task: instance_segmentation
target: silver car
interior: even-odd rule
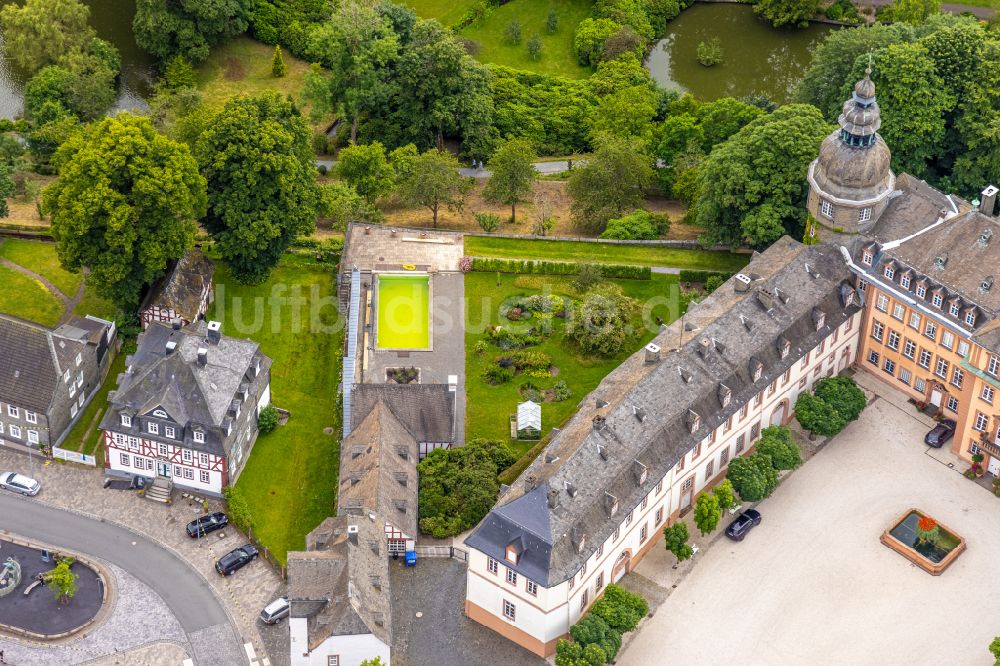
[[[36,496],[40,490],[40,483],[34,479],[14,472],[0,472],[0,487],[9,490],[20,493],[26,496]]]
[[[272,602],[263,609],[260,614],[260,618],[265,624],[272,625],[278,623],[289,615],[290,606],[287,597],[281,597]]]

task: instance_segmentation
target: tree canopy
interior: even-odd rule
[[[793,438],[789,428],[780,426],[771,426],[761,431],[761,437],[756,446],[757,451],[770,456],[772,464],[777,470],[789,470],[798,466],[802,463],[800,450]]]
[[[336,168],[340,177],[352,187],[371,204],[378,198],[390,192],[394,187],[396,175],[382,144],[377,141],[370,144],[359,144],[346,147],[340,151]]]
[[[133,20],[133,31],[137,45],[164,63],[179,54],[192,63],[200,63],[208,57],[211,47],[233,36],[245,32],[249,25],[249,19],[256,3],[252,0],[137,0],[135,16]]]
[[[637,148],[632,141],[616,137],[604,137],[597,150],[584,166],[574,169],[571,174],[568,189],[572,200],[571,209],[574,222],[582,228],[593,231],[603,231],[608,221],[640,207],[654,176],[651,159]]]
[[[581,304],[575,307],[566,324],[566,335],[583,351],[588,354],[602,356],[612,356],[620,352],[634,333],[629,320],[636,307],[633,300],[625,296],[620,287],[610,283],[594,288],[586,294]]]
[[[715,148],[698,169],[698,195],[694,205],[696,222],[706,229],[706,236],[711,242],[765,246],[787,233],[800,237],[805,218],[806,174],[808,166],[816,156],[822,141],[831,129],[814,106],[793,104],[781,107],[771,114],[758,117]]]
[[[503,142],[490,159],[488,165],[491,174],[482,196],[488,201],[511,206],[511,222],[516,222],[516,205],[527,199],[531,194],[537,173],[533,163],[537,157],[530,143],[524,139],[515,138]]]
[[[168,261],[180,258],[194,242],[195,223],[206,211],[205,183],[188,148],[157,133],[147,118],[121,114],[103,119],[82,132],[72,134],[52,157],[60,177],[44,190],[44,206],[50,216],[58,257],[67,270],[91,269],[87,279],[98,294],[128,312],[137,309],[142,288],[163,274]]]
[[[472,184],[458,172],[460,166],[456,158],[449,153],[430,149],[413,159],[407,167],[408,171],[399,184],[399,195],[410,204],[425,207],[431,211],[433,216],[433,226],[437,226],[438,216],[441,206],[446,207],[450,210],[460,210],[464,205],[465,198]]]
[[[775,27],[791,26],[806,27],[810,18],[816,15],[819,8],[819,0],[759,0],[754,7],[754,11],[766,19]]]
[[[207,183],[208,210],[203,223],[237,280],[251,285],[266,279],[292,241],[298,236],[312,232],[319,204],[319,193],[310,142],[311,134],[307,124],[294,104],[276,93],[265,93],[255,97],[232,97],[208,125],[197,141],[195,152]]]
[[[754,502],[759,501],[769,496],[778,485],[778,477],[770,456],[761,452],[756,452],[748,456],[734,458],[729,465],[727,476],[736,491],[744,501]]]
[[[31,75],[43,67],[54,64],[68,54],[87,50],[95,32],[88,24],[90,9],[78,0],[27,0],[22,6],[12,2],[0,9],[0,30],[3,34],[6,54],[20,68]]]

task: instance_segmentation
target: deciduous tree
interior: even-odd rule
[[[8,4],[0,11],[0,29],[3,33],[6,54],[23,70],[31,74],[48,65],[54,64],[69,53],[86,50],[95,33],[88,24],[89,8],[78,0],[28,0],[22,5],[14,3]]]
[[[182,55],[191,63],[199,63],[207,58],[211,47],[230,37],[245,32],[249,25],[249,19],[255,4],[253,0],[137,0],[133,28],[136,44],[165,63],[176,55]]]
[[[157,133],[148,118],[121,114],[102,120],[84,131],[70,135],[52,158],[60,177],[44,190],[44,206],[52,219],[52,232],[61,264],[68,270],[91,269],[87,279],[99,295],[110,300],[128,313],[136,310],[142,288],[162,275],[169,260],[180,258],[193,243],[197,221],[206,211],[205,183],[188,148]]]
[[[15,191],[15,185],[10,174],[10,168],[6,163],[0,162],[0,217],[8,217],[9,213],[8,198],[14,195]]]
[[[715,494],[703,493],[697,497],[694,515],[695,523],[702,535],[705,536],[712,532],[717,527],[722,515],[722,510],[720,506],[718,497]]]
[[[377,141],[370,144],[360,144],[348,146],[340,151],[336,168],[341,178],[351,186],[371,204],[378,198],[390,192],[395,184],[396,174],[386,154],[384,146]]]
[[[399,185],[399,192],[402,198],[410,204],[428,208],[433,213],[433,226],[436,227],[440,208],[444,206],[451,210],[459,210],[463,207],[465,198],[471,187],[471,183],[458,172],[460,165],[457,159],[449,153],[431,149],[413,159],[409,173]]]
[[[607,221],[640,207],[653,178],[652,160],[630,141],[615,137],[603,137],[597,150],[584,166],[574,169],[570,177],[568,189],[573,200],[571,206],[574,222],[582,228],[592,231],[603,231]]]
[[[663,530],[666,549],[675,555],[679,563],[693,556],[693,550],[687,542],[689,538],[689,534],[687,526],[684,522],[677,522]]]
[[[806,174],[809,163],[816,157],[821,141],[831,131],[816,108],[794,103],[783,107],[770,114],[758,117],[715,148],[698,168],[698,196],[695,206],[697,223],[706,229],[706,237],[713,243],[768,245],[785,233],[800,236],[805,217]]]
[[[773,26],[778,27],[790,25],[802,28],[808,26],[808,20],[816,14],[819,8],[819,0],[760,0],[754,7],[754,11],[769,21]]]
[[[515,138],[502,143],[487,163],[491,174],[482,195],[487,201],[509,205],[511,209],[511,223],[516,222],[516,206],[527,199],[531,194],[537,173],[533,163],[537,157],[531,144],[525,139]]]
[[[761,431],[761,437],[757,444],[757,451],[770,456],[772,463],[776,470],[790,470],[800,465],[802,461],[799,447],[794,440],[789,428],[780,426],[771,426]]]
[[[866,396],[851,377],[843,376],[824,378],[817,383],[814,390],[815,395],[829,404],[848,422],[856,420],[860,415],[867,403]]]
[[[744,501],[753,502],[759,501],[769,496],[778,485],[777,473],[769,456],[758,452],[744,457],[738,457],[730,461],[727,477],[732,483],[733,487]]]
[[[631,315],[635,310],[635,303],[622,292],[621,288],[611,282],[597,287],[588,292],[580,305],[574,309],[566,324],[566,336],[574,342],[586,354],[600,356],[612,356],[621,351],[634,332],[630,322]]]
[[[203,222],[235,277],[243,283],[256,284],[265,280],[290,244],[297,236],[312,232],[320,203],[308,125],[294,104],[276,93],[265,93],[255,97],[232,97],[204,130],[196,145],[195,152],[208,186],[208,211]]]
[[[739,505],[736,499],[734,487],[729,479],[724,479],[712,491],[718,500],[720,508],[725,511],[734,508]]]
[[[846,426],[846,419],[830,404],[810,393],[803,393],[797,399],[795,409],[796,419],[803,428],[814,434],[829,436],[839,433]]]
[[[41,575],[60,604],[68,604],[75,595],[79,576],[70,569],[75,559],[68,557],[60,557],[54,568]]]

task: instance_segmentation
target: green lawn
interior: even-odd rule
[[[294,57],[286,49],[281,50],[288,74],[281,78],[275,78],[270,74],[274,47],[256,41],[246,36],[240,36],[227,41],[213,49],[208,59],[197,68],[198,86],[204,97],[205,102],[211,106],[220,107],[232,96],[241,94],[254,95],[267,91],[276,91],[284,96],[290,94],[298,101],[309,64]]]
[[[403,0],[403,4],[411,8],[422,19],[436,19],[448,28],[460,19],[467,10],[476,4],[476,0]]]
[[[748,264],[751,256],[747,254],[701,250],[692,250],[653,246],[621,245],[582,241],[567,241],[499,238],[475,236],[467,236],[464,240],[466,254],[473,256],[570,261],[657,266],[707,270],[736,271]]]
[[[55,251],[55,246],[51,243],[31,240],[13,239],[7,239],[0,242],[0,256],[34,272],[49,280],[68,298],[72,298],[76,293],[83,279],[83,273],[72,273],[62,268]]]
[[[515,413],[517,403],[524,401],[517,390],[528,378],[517,375],[511,382],[497,386],[488,385],[481,377],[502,351],[490,343],[488,353],[477,356],[474,350],[476,342],[486,338],[483,330],[487,324],[512,325],[509,321],[500,321],[498,310],[501,303],[510,296],[549,293],[572,298],[580,297],[570,286],[570,278],[551,276],[527,276],[501,275],[499,288],[495,274],[470,273],[465,276],[465,291],[469,295],[467,309],[468,325],[466,329],[466,391],[467,401],[466,438],[486,437],[509,441],[509,415]],[[540,345],[527,348],[549,354],[559,371],[558,376],[545,379],[531,379],[540,389],[549,388],[557,381],[564,380],[573,392],[572,398],[562,402],[546,402],[542,404],[543,434],[556,427],[570,417],[583,397],[626,357],[654,336],[658,328],[655,317],[670,323],[677,315],[677,276],[656,274],[652,280],[611,280],[643,306],[632,322],[637,331],[627,348],[615,357],[597,358],[580,355],[564,337],[564,320],[556,318],[554,333]],[[525,453],[533,443],[519,442],[514,446],[518,455]],[[530,320],[519,326],[530,327]]]
[[[487,18],[462,30],[461,35],[476,42],[480,48],[476,59],[486,63],[493,63],[519,69],[573,78],[587,78],[591,73],[591,69],[579,64],[573,48],[573,38],[576,25],[591,15],[593,3],[588,0],[514,0],[494,9]],[[504,33],[513,19],[521,23],[522,37],[520,44],[510,44]],[[538,60],[532,60],[528,54],[527,43],[533,34],[538,34],[542,43],[542,51]],[[557,33],[549,34],[546,29],[546,21],[550,10],[555,10],[559,20]]]
[[[0,312],[12,315],[47,326],[56,326],[64,312],[63,303],[39,281],[5,266],[0,266]]]
[[[85,289],[83,297],[74,309],[73,314],[81,316],[90,315],[108,320],[114,321],[118,316],[118,310],[112,303],[98,296],[94,293],[93,289],[89,287]]]
[[[250,504],[254,534],[283,563],[288,550],[304,549],[304,536],[335,509],[339,463],[339,419],[337,391],[340,375],[343,334],[339,331],[328,332],[312,327],[313,309],[318,322],[331,329],[337,320],[335,279],[331,268],[301,255],[286,255],[266,283],[256,286],[243,286],[234,281],[224,263],[218,261],[215,275],[216,299],[208,318],[223,321],[223,334],[252,338],[273,360],[271,375],[272,403],[291,412],[291,419],[272,433],[258,439],[236,486]],[[324,434],[324,428],[334,428],[333,436]],[[294,297],[297,292],[302,295],[301,306]]]
[[[59,447],[96,456],[98,466],[102,466],[104,461],[104,450],[101,440],[101,431],[98,426],[106,410],[108,393],[117,387],[117,376],[125,371],[125,353],[119,353],[112,362],[106,380],[97,393],[92,399],[74,426]]]

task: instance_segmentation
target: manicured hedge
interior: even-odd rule
[[[679,279],[681,282],[704,283],[711,277],[716,276],[720,278],[723,282],[729,279],[734,273],[711,271],[682,269],[679,273]]]
[[[523,274],[558,275],[576,275],[579,271],[580,264],[565,262],[543,261],[491,258],[473,257],[471,270],[477,272],[493,272]],[[620,279],[651,280],[652,271],[650,267],[612,264],[600,264],[601,275],[606,278]]]

